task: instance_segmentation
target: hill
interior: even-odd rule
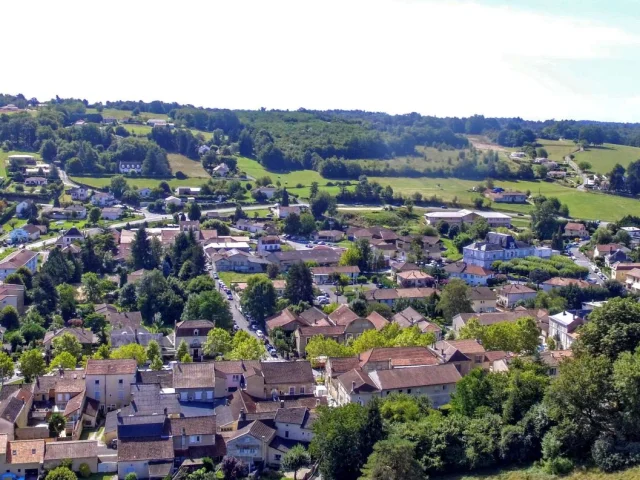
[[[575,152],[575,162],[588,161],[592,166],[592,172],[605,174],[611,171],[616,164],[620,164],[626,169],[630,162],[640,159],[640,148],[636,147],[621,145],[609,144],[607,143],[600,146],[590,146],[583,151]]]

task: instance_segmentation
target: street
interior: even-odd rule
[[[570,249],[570,253],[576,257],[574,261],[576,265],[588,268],[590,272],[588,276],[589,279],[598,285],[603,285],[604,281],[595,271],[598,267],[587,258],[583,253],[579,251],[579,247],[574,247]],[[586,241],[580,243],[580,247],[581,246],[587,243]]]

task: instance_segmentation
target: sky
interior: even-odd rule
[[[55,96],[83,98],[91,102],[111,100],[162,100],[207,107],[243,109],[351,109],[444,116],[465,116],[476,114],[533,119],[581,119],[640,122],[640,33],[635,27],[640,16],[637,0],[265,0],[95,1],[7,0],[2,2],[3,32],[3,61],[0,70],[0,92],[37,97],[41,102]]]

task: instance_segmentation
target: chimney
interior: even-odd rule
[[[282,400],[280,402],[280,408],[285,408],[285,402],[286,401]]]
[[[351,393],[354,393],[356,386],[356,382],[354,381],[352,381]]]
[[[246,419],[246,415],[243,407],[240,411],[239,417],[239,421],[245,421]]]

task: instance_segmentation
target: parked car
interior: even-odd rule
[[[260,330],[256,330],[256,336],[259,338],[263,338],[264,336],[263,332]]]
[[[325,297],[322,297],[317,300],[318,305],[326,305],[330,304],[330,300],[329,299]]]

